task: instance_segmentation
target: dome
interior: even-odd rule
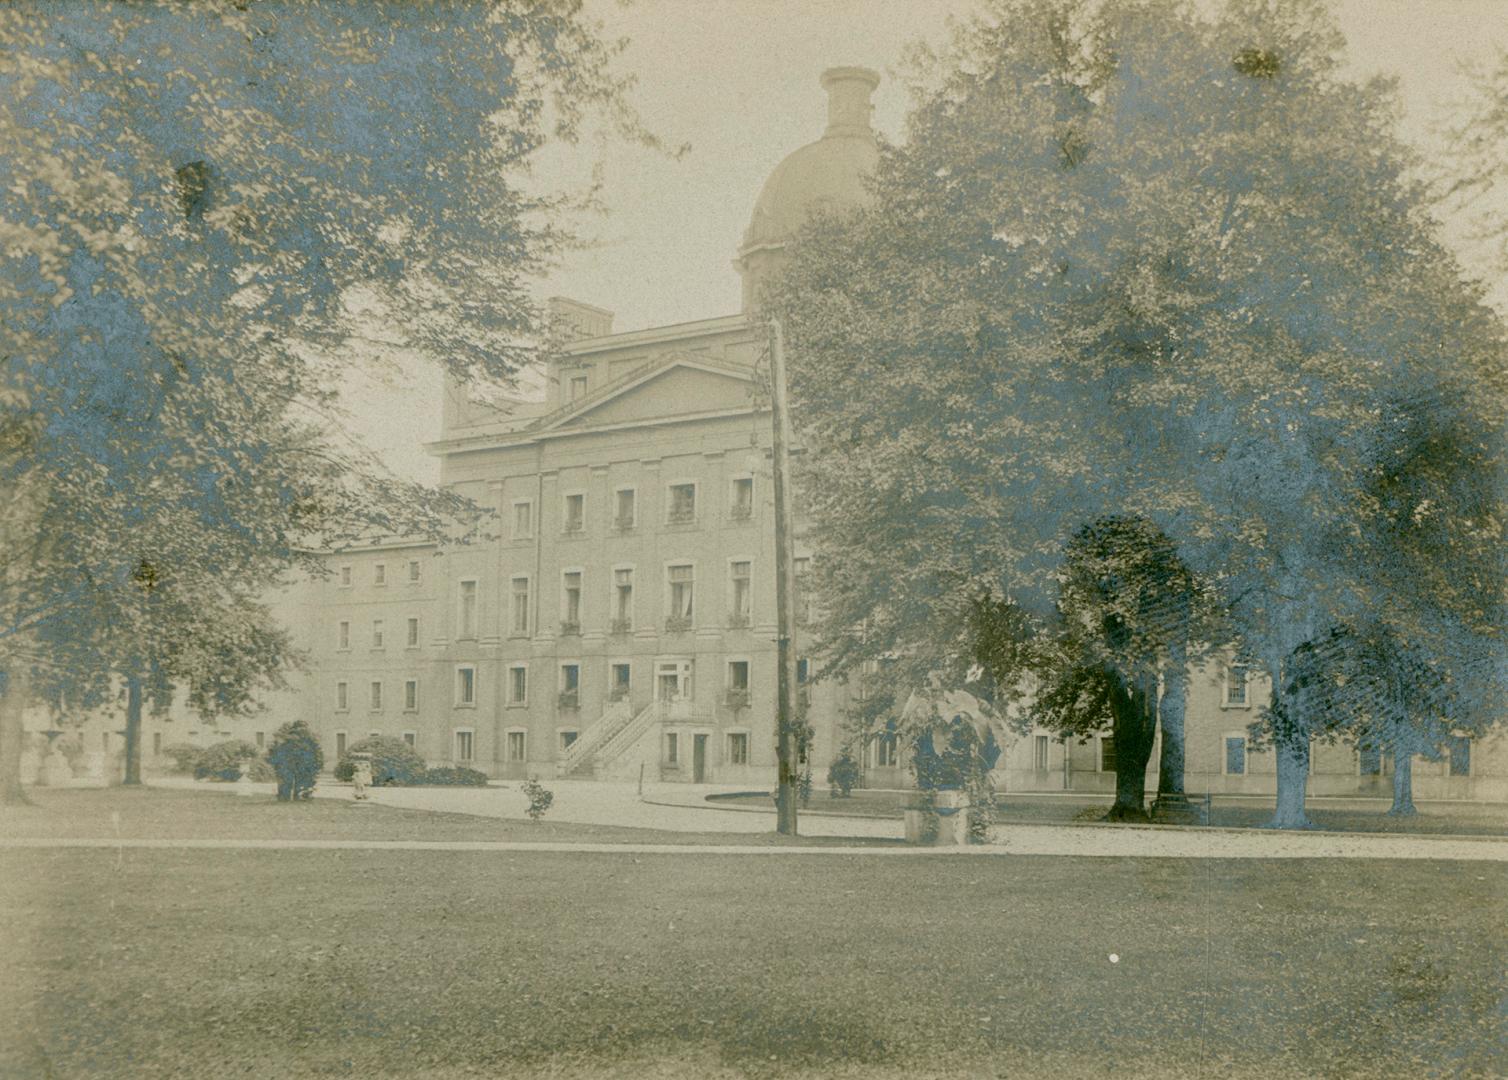
[[[857,205],[865,198],[864,178],[873,171],[878,159],[878,148],[870,120],[870,96],[880,80],[876,73],[863,67],[828,68],[820,79],[828,94],[828,127],[821,138],[791,153],[777,166],[762,187],[739,249],[738,267],[744,275],[746,309],[756,291],[756,279],[762,278],[779,248],[800,229],[814,210],[841,209]]]
[[[878,158],[878,149],[870,122],[870,96],[880,80],[876,73],[861,67],[832,68],[822,74],[821,84],[828,92],[829,125],[822,138],[791,153],[778,165],[762,187],[739,253],[761,245],[783,243],[799,230],[812,210],[825,206],[844,208],[858,204],[864,196],[863,178],[873,170]]]

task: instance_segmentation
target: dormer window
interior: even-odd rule
[[[588,385],[588,377],[584,375],[570,377],[569,382],[569,401],[574,402],[586,396]]]

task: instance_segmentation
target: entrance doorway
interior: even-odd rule
[[[693,782],[698,784],[706,782],[707,764],[707,748],[709,736],[705,734],[693,734]]]
[[[655,686],[656,699],[663,702],[672,702],[691,699],[692,694],[691,680],[692,676],[692,662],[688,660],[669,660],[657,662]]]

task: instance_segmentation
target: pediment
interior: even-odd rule
[[[539,429],[551,431],[628,424],[667,417],[746,409],[753,403],[754,382],[747,368],[723,364],[693,355],[669,356],[658,364],[634,372],[545,419]]]

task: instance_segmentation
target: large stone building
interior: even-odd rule
[[[548,373],[544,400],[491,405],[451,386],[445,397],[441,438],[429,447],[441,459],[441,482],[496,512],[489,540],[452,549],[384,541],[332,555],[330,577],[295,588],[280,607],[312,661],[298,686],[258,719],[209,726],[186,714],[147,721],[148,764],[167,741],[211,742],[233,734],[261,743],[279,722],[298,716],[315,728],[331,765],[349,744],[372,733],[405,738],[430,762],[469,765],[497,777],[588,775],[769,786],[774,779],[775,596],[769,412],[761,397],[767,336],[750,317],[763,280],[780,265],[783,246],[816,207],[854,205],[878,156],[868,103],[878,77],[863,68],[836,68],[823,74],[829,121],[821,138],[786,157],[761,190],[734,263],[743,278],[744,311],[728,316],[614,335],[609,311],[560,299],[555,311],[574,339]],[[1251,747],[1246,732],[1269,694],[1265,681],[1238,665],[1221,661],[1192,672],[1186,722],[1186,788],[1192,792],[1267,795],[1275,789],[1273,755]],[[1081,744],[1041,731],[1003,731],[997,786],[1008,791],[1114,791],[1114,746],[1107,734]],[[1416,761],[1413,784],[1418,798],[1508,800],[1508,752],[1501,738],[1456,742],[1441,761]],[[1388,756],[1346,745],[1316,745],[1309,789],[1313,795],[1389,794]],[[815,736],[808,763],[819,785],[841,745],[848,687],[817,680],[802,688]],[[905,750],[894,737],[879,737],[859,751],[869,786],[902,787],[911,782]],[[81,735],[95,759],[119,747],[118,718],[102,718]],[[810,553],[797,523],[798,569]]]

